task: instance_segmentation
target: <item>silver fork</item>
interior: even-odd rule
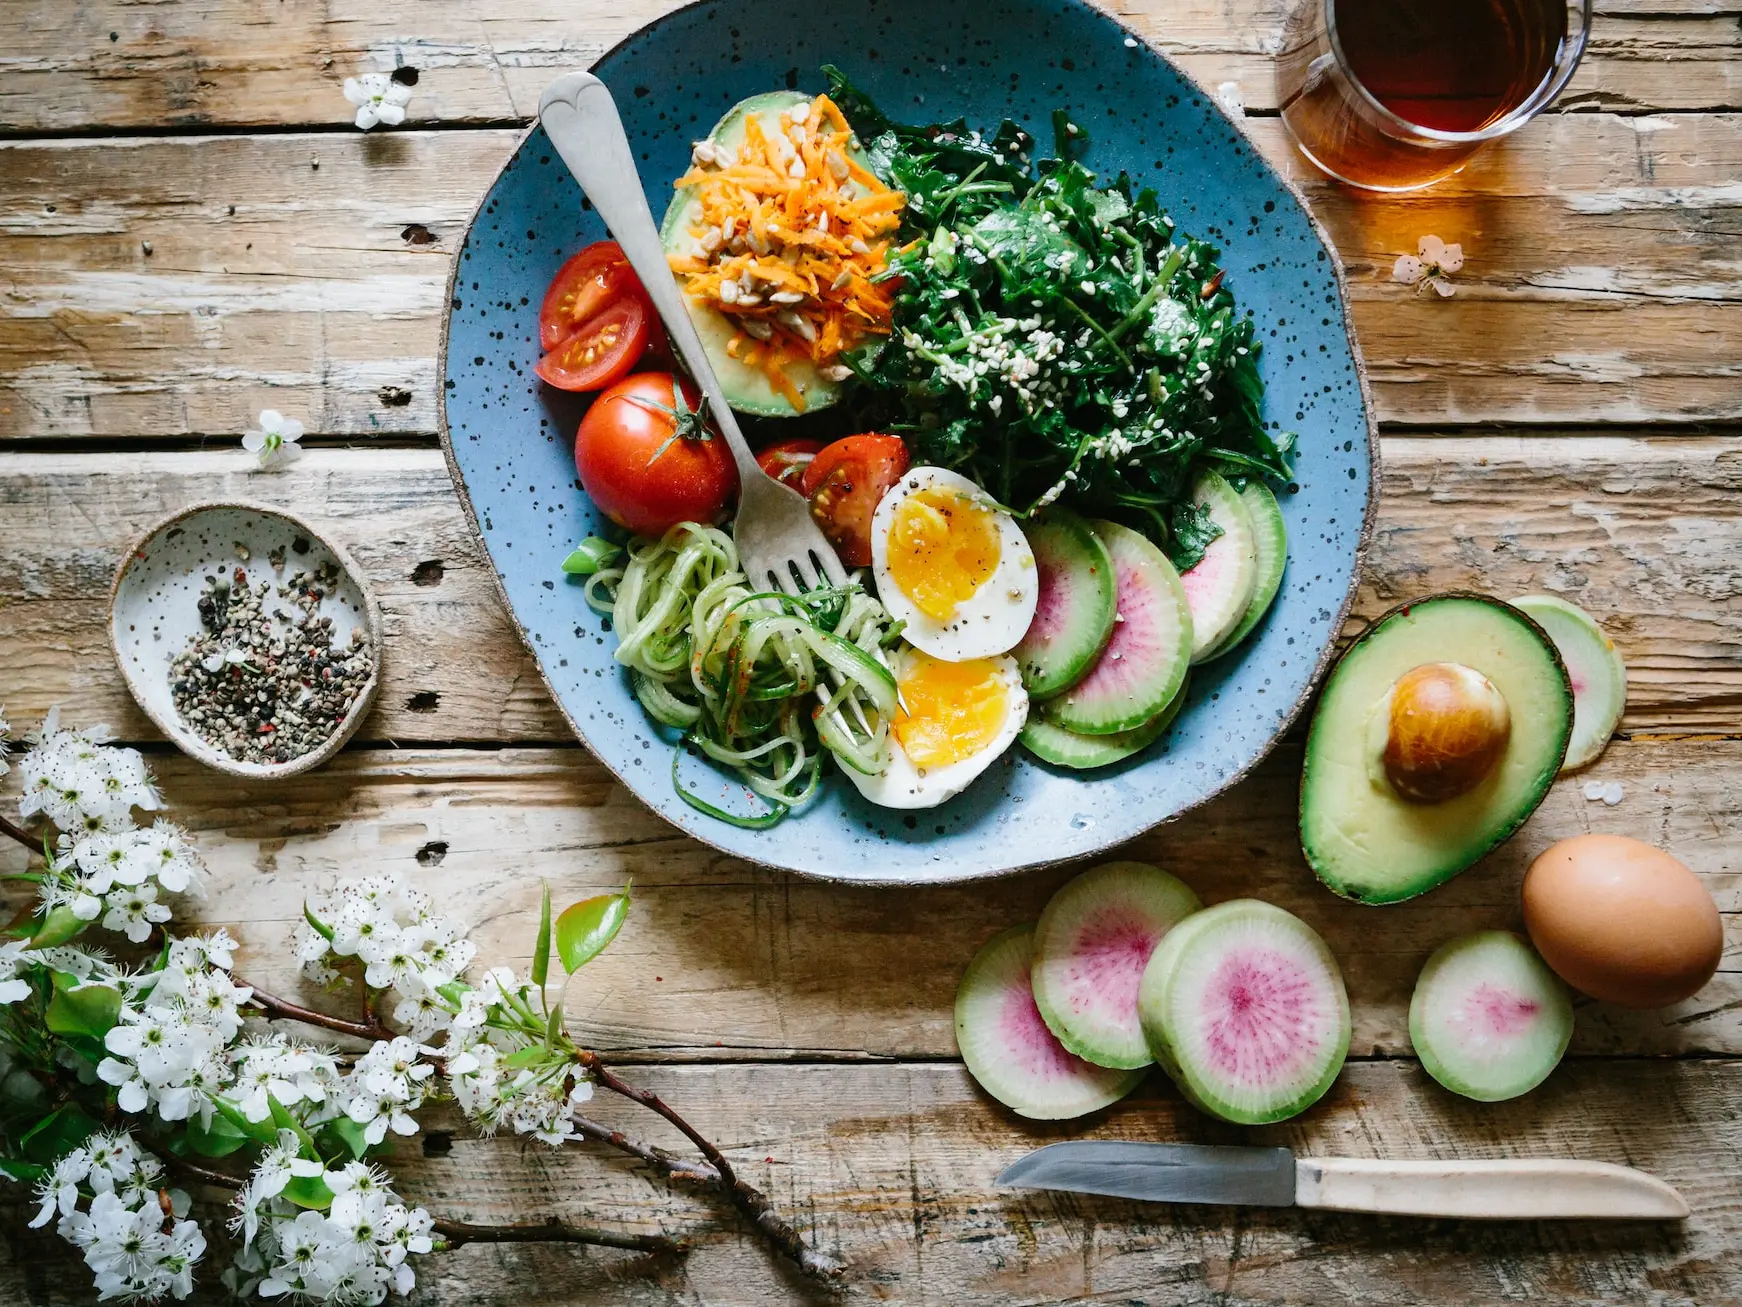
[[[847,572],[813,520],[804,497],[763,472],[743,436],[713,370],[672,273],[615,103],[607,87],[590,73],[574,72],[555,80],[541,95],[539,120],[559,154],[609,228],[651,299],[681,360],[706,397],[707,406],[737,465],[741,490],[732,532],[742,568],[753,587],[772,589],[794,596],[825,585],[846,585]],[[856,700],[848,699],[860,728],[870,729]],[[816,694],[826,703],[830,695],[820,686]]]
[[[545,132],[622,249],[659,314],[680,358],[705,395],[710,414],[733,455],[739,473],[740,493],[733,533],[741,564],[751,584],[795,595],[825,584],[844,585],[849,578],[834,551],[813,520],[803,496],[763,473],[743,436],[716,377],[672,275],[619,114],[608,88],[590,73],[576,72],[557,79],[542,94],[539,113]]]

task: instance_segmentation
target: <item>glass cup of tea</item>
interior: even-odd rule
[[[1548,106],[1568,83],[1584,50],[1591,18],[1592,0],[1299,0],[1287,21],[1277,71],[1280,115],[1301,151],[1324,172],[1355,187],[1384,191],[1418,190],[1457,171],[1485,144],[1515,131]]]

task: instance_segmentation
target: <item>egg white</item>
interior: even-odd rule
[[[996,657],[997,675],[1005,689],[1006,717],[995,737],[980,751],[957,762],[921,769],[912,761],[891,731],[889,761],[880,774],[868,776],[844,766],[842,770],[866,799],[881,806],[898,809],[917,809],[933,807],[962,792],[1016,741],[1029,713],[1029,700],[1015,658]],[[904,651],[895,656],[895,671],[899,683],[904,668],[903,660],[913,655]]]
[[[958,662],[1004,654],[1021,641],[1034,617],[1038,600],[1039,575],[1030,545],[1017,523],[968,478],[947,469],[921,466],[910,469],[879,501],[872,522],[872,567],[879,598],[893,617],[905,623],[902,634],[912,645],[944,661]],[[922,611],[896,584],[888,567],[888,541],[898,507],[915,492],[935,488],[957,492],[992,509],[1000,541],[1000,556],[991,577],[957,608],[949,622],[941,622]]]

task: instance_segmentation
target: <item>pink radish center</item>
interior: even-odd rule
[[[1071,1078],[1093,1070],[1088,1064],[1066,1050],[1046,1025],[1034,1000],[1028,974],[1025,970],[1017,983],[1007,991],[1003,999],[998,1022],[1002,1043],[1015,1067],[1024,1074],[1039,1080]]]
[[[1085,921],[1074,942],[1069,973],[1071,1007],[1079,1013],[1093,1007],[1114,1014],[1134,1015],[1143,972],[1161,936],[1140,916],[1113,906],[1099,911]]]
[[[1203,989],[1202,1016],[1204,1049],[1216,1073],[1230,1083],[1265,1089],[1294,1075],[1298,1067],[1315,1057],[1323,1030],[1335,1024],[1325,1006],[1322,982],[1296,960],[1273,949],[1250,949],[1231,952],[1215,968]]]
[[[1092,669],[1072,693],[1088,696],[1088,701],[1124,691],[1159,662],[1164,661],[1157,636],[1156,591],[1147,583],[1145,575],[1138,567],[1116,560],[1115,571],[1118,616],[1108,642]]]
[[[1508,1038],[1525,1032],[1533,1025],[1541,1009],[1537,1001],[1489,982],[1482,982],[1471,991],[1452,1017],[1450,1024],[1460,1033],[1481,1040],[1493,1037]]]
[[[1188,605],[1195,614],[1202,606],[1204,601],[1212,597],[1221,586],[1230,544],[1225,536],[1209,544],[1201,560],[1191,569],[1181,574],[1181,581],[1187,597]]]
[[[1025,637],[1026,641],[1048,643],[1069,625],[1073,613],[1069,586],[1063,583],[1065,572],[1037,555],[1038,600],[1034,617]]]

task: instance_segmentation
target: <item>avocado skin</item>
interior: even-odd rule
[[[1422,894],[1462,873],[1516,832],[1542,802],[1558,773],[1571,736],[1574,700],[1568,671],[1550,636],[1526,613],[1492,596],[1453,590],[1402,603],[1376,619],[1345,652],[1328,677],[1310,727],[1300,787],[1300,830],[1303,854],[1320,881],[1343,898],[1374,905],[1399,902]],[[1506,693],[1513,712],[1513,739],[1496,770],[1500,778],[1467,795],[1440,805],[1410,804],[1361,775],[1351,780],[1330,775],[1336,754],[1348,755],[1350,736],[1364,758],[1368,714],[1398,674],[1427,661],[1463,662],[1486,674]],[[1390,668],[1379,662],[1371,685],[1361,685],[1362,669],[1390,646],[1418,633],[1424,609],[1435,624],[1460,610],[1468,621],[1493,621],[1536,666],[1513,671],[1498,665],[1476,637],[1441,631],[1430,655]],[[1419,847],[1383,840],[1364,861],[1336,848],[1329,816],[1339,813],[1370,814],[1378,818],[1375,828],[1408,820],[1423,828]],[[1428,828],[1446,814],[1465,817],[1463,837],[1449,831],[1437,840]],[[1522,678],[1537,701],[1518,694]],[[1514,769],[1517,754],[1528,764]]]

